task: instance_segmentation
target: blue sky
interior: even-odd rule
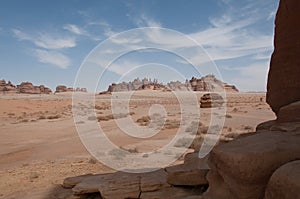
[[[0,77],[18,84],[24,81],[30,81],[36,84],[43,84],[54,89],[56,85],[63,84],[72,87],[77,71],[87,55],[100,43],[115,34],[135,28],[148,27],[157,27],[170,29],[181,32],[201,44],[211,58],[216,64],[224,81],[236,85],[241,91],[264,91],[266,87],[266,79],[271,54],[273,50],[273,39],[274,19],[279,0],[245,0],[241,1],[235,0],[190,0],[186,1],[172,0],[132,1],[110,0],[89,1],[77,0],[61,1],[55,0],[51,1],[31,0],[24,1],[10,0],[2,0],[0,8],[0,65],[1,73]],[[140,51],[131,53],[115,63],[116,67],[107,71],[99,86],[99,90],[105,90],[111,81],[117,81],[134,66],[143,65],[143,70],[139,69],[136,73],[128,75],[128,79],[138,76],[154,77],[157,70],[165,65],[185,73],[184,78],[190,78],[193,74],[193,69],[180,61],[176,56],[163,52]],[[161,81],[175,80],[178,76],[169,74],[166,70],[162,70],[158,76]],[[202,56],[194,56],[195,60],[199,60]],[[152,68],[147,66],[153,63]]]

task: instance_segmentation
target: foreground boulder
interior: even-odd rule
[[[184,160],[185,160],[184,164],[183,164],[172,166],[165,168],[166,171],[168,175],[167,176],[167,182],[172,185],[177,186],[203,186],[208,185],[208,180],[207,182],[206,176],[209,170],[209,168],[207,164],[207,158],[200,159],[198,156],[198,152],[194,152],[196,153],[190,153],[186,155]]]
[[[299,181],[300,177],[300,160],[296,161],[293,161],[286,164],[285,164],[275,171],[272,176],[267,186],[266,192],[265,195],[265,199],[299,199],[300,197],[300,185]]]
[[[210,186],[206,196],[213,199],[218,198],[223,194],[230,198],[256,199],[263,198],[266,186],[273,172],[281,166],[289,162],[300,158],[300,132],[262,131],[250,136],[240,138],[229,143],[220,145],[214,148],[210,155],[209,161],[209,165],[211,169],[208,178]]]

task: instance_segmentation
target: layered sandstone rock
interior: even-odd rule
[[[296,161],[293,161],[289,163],[285,164],[275,171],[270,179],[269,183],[268,183],[265,195],[265,199],[300,199],[300,193],[299,195],[300,185],[299,181],[300,177],[300,160]]]
[[[300,83],[299,79],[300,69],[300,58],[299,60],[300,49],[299,45],[300,43],[300,11],[300,0],[281,0],[279,4],[279,8],[276,16],[275,27],[275,39],[274,43],[275,49],[272,56],[269,74],[268,76],[267,97],[267,101],[270,105],[275,113],[278,113],[279,109],[284,106],[297,101],[300,101]]]
[[[8,80],[7,84],[5,80],[0,80],[0,91],[4,94],[10,94],[17,93],[17,90],[15,85],[14,85],[9,81]]]
[[[67,87],[63,85],[60,85],[56,87],[56,89],[55,93],[67,92]]]
[[[18,93],[27,94],[48,94],[52,93],[51,89],[46,87],[43,85],[38,86],[34,86],[31,82],[23,82],[19,85],[17,85],[17,91]]]
[[[214,148],[210,154],[209,163],[212,172],[209,175],[208,180],[209,178],[210,187],[208,193],[205,193],[212,199],[217,199],[220,193],[224,193],[232,198],[255,199],[259,199],[264,197],[265,189],[270,178],[274,171],[283,165],[289,162],[300,158],[300,136],[299,132],[263,131],[250,136],[243,137],[228,143],[220,145]]]
[[[78,87],[75,89],[71,87],[69,87],[69,88],[64,85],[60,85],[56,87],[56,89],[55,93],[59,93],[70,92],[87,92],[87,89],[85,88],[80,88]]]
[[[223,98],[219,94],[215,93],[209,93],[205,94],[201,97],[200,102],[200,107],[202,108],[206,108],[221,107],[225,102]]]
[[[153,81],[150,79],[145,78],[141,80],[138,78],[134,80],[131,82],[113,83],[108,87],[107,92],[116,92],[140,90],[151,90],[174,91],[215,91],[218,89],[223,89],[227,92],[238,92],[238,90],[235,86],[231,85],[229,85],[219,80],[213,75],[209,75],[202,77],[199,79],[194,77],[193,76],[191,80],[186,80],[184,83],[179,81],[172,81],[168,83],[165,86],[163,83],[159,83],[158,80],[154,79]]]

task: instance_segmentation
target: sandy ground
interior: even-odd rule
[[[76,130],[72,113],[72,96],[68,93],[58,95],[0,95],[0,197],[1,198],[61,198],[59,188],[64,178],[89,173],[101,173],[112,172],[110,168],[96,161],[88,152],[80,140]],[[150,107],[154,104],[159,104],[165,108],[166,125],[156,135],[143,140],[129,136],[123,132],[109,116],[112,114],[111,107],[111,95],[96,95],[96,111],[100,125],[108,138],[117,145],[123,148],[145,153],[151,151],[156,150],[168,143],[175,135],[182,119],[182,115],[178,100],[172,93],[164,92],[146,92],[142,91],[134,93],[129,104],[131,114],[124,117],[131,117],[133,121],[147,117]],[[276,118],[265,101],[265,93],[232,93],[227,95],[227,109],[222,133],[245,133],[254,131],[258,123]],[[200,109],[200,121],[209,126],[211,115],[211,109]],[[85,121],[77,121],[77,125],[83,125],[93,120],[92,114],[86,112]],[[139,126],[145,126],[149,125],[147,121],[135,123]],[[203,93],[196,93],[198,102]],[[188,124],[189,120],[182,122]]]

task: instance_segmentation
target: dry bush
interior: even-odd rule
[[[90,122],[91,121],[97,120],[97,117],[93,115],[94,116],[90,116],[87,118]]]
[[[187,138],[183,137],[183,138],[178,139],[174,145],[175,147],[179,147],[179,148],[183,147],[186,148],[190,147],[191,143],[192,145],[193,139],[191,138]]]
[[[99,116],[97,117],[98,121],[98,122],[103,121],[108,121],[113,119],[117,119],[124,118],[128,116],[129,115],[124,113],[120,113],[118,114],[114,114],[116,115],[111,114],[103,116]]]
[[[208,127],[203,125],[204,124],[200,122],[197,124],[198,123],[194,121],[193,120],[187,128],[186,128],[185,132],[189,132],[190,134],[195,135],[195,134],[197,135],[206,134],[208,129]]]
[[[142,117],[137,119],[136,122],[141,126],[146,126],[150,124],[151,118],[148,116],[142,116]]]
[[[24,123],[25,123],[30,121],[27,119],[23,119],[19,122]]]
[[[197,136],[193,141],[190,147],[189,148],[196,150],[194,151],[199,151],[203,143],[204,138],[201,136]]]
[[[231,118],[233,117],[229,114],[226,114],[225,117],[227,118]]]
[[[180,126],[180,121],[176,120],[166,120],[164,127],[164,129],[173,129],[181,127]]]
[[[41,120],[46,119],[46,116],[42,115],[41,116],[40,115],[38,119]]]
[[[136,147],[134,148],[125,148],[121,146],[120,148],[124,150],[129,152],[130,153],[138,153],[138,149]]]
[[[58,115],[51,115],[46,118],[52,120],[53,119],[57,119],[61,118],[61,115],[57,114]]]

